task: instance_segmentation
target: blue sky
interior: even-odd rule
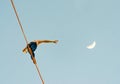
[[[52,40],[56,39],[59,40],[58,44],[44,44],[38,47],[35,53],[38,65],[42,74],[44,81],[45,79],[45,84],[120,84],[119,77],[120,79],[120,52],[119,54],[120,46],[119,44],[120,42],[119,36],[120,36],[119,30],[120,31],[119,25],[120,19],[120,13],[119,8],[120,10],[119,0],[38,0],[34,1],[26,0],[27,1],[19,0],[14,0],[15,5],[17,10],[22,24],[26,35],[29,42],[38,39],[48,39]],[[0,0],[0,44],[1,48],[0,49],[1,53],[0,66],[0,80],[1,84],[40,84],[41,82],[39,79],[37,72],[30,58],[29,54],[22,54],[22,50],[26,45],[25,41],[21,32],[14,12],[9,0]],[[93,42],[95,40],[97,44],[95,48],[91,50],[87,50],[86,46]]]

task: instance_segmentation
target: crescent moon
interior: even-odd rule
[[[94,41],[93,43],[87,46],[88,49],[92,49],[96,46],[96,42]]]

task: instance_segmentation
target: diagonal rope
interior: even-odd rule
[[[13,0],[11,0],[11,3],[12,5],[17,18],[19,25],[25,39],[27,45],[28,43],[27,38],[26,37],[21,23],[17,13],[16,9],[14,5]]]
[[[32,53],[32,51],[28,44],[27,38],[26,37],[21,23],[16,10],[15,6],[13,2],[13,0],[10,0],[15,13],[17,19],[21,30],[27,45],[28,49],[29,52],[33,59],[32,59],[34,64],[35,64],[37,70],[41,81],[42,81],[42,84],[44,84],[44,82],[40,73],[40,71],[37,65],[36,59],[34,57]]]
[[[40,73],[40,71],[36,63],[35,65],[37,70],[40,78],[42,82],[42,84],[44,84],[43,78],[42,77]]]

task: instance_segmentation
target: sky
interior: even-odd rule
[[[119,8],[120,10],[119,0],[23,0],[14,0],[15,5],[21,22],[23,26],[25,33],[29,42],[40,39],[41,40],[45,39],[50,40],[59,40],[58,44],[41,44],[35,52],[38,66],[45,82],[45,84],[120,84],[120,60],[119,62],[120,56],[120,44],[119,46],[120,41],[119,37],[120,35],[119,30],[120,32],[120,13]],[[0,50],[1,54],[0,63],[0,83],[3,84],[41,84],[38,74],[29,54],[22,53],[22,49],[26,46],[26,44],[19,26],[13,9],[11,5],[10,0],[0,0]],[[94,41],[96,41],[96,47],[90,50],[85,47],[90,44]]]

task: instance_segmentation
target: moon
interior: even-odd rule
[[[87,46],[87,49],[92,49],[96,46],[96,42],[94,41],[93,43]]]

